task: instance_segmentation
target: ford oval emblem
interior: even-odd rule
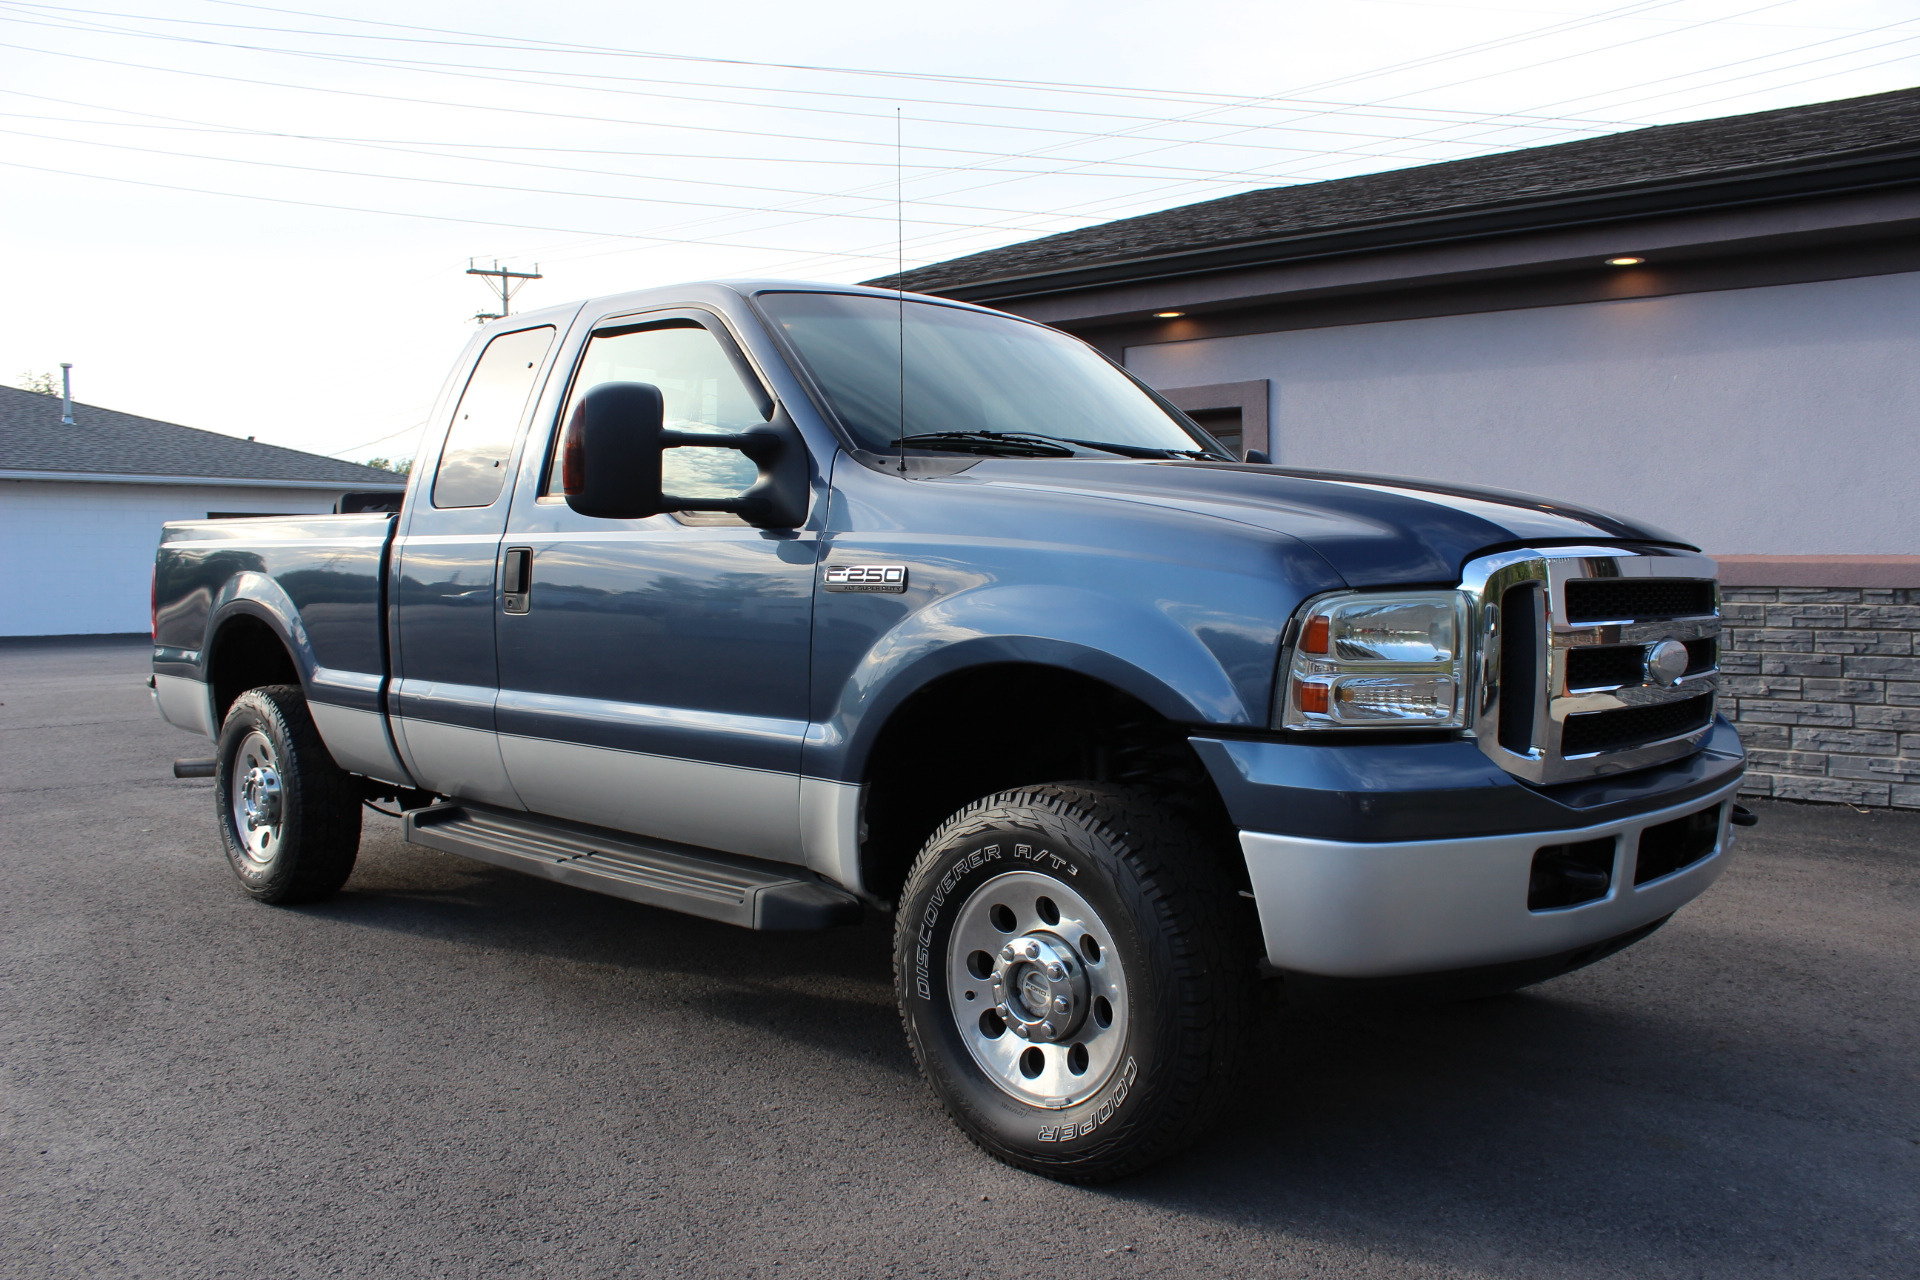
[[[1690,654],[1682,642],[1668,638],[1654,645],[1649,649],[1646,660],[1646,668],[1649,679],[1661,686],[1670,688],[1684,675],[1690,662]]]

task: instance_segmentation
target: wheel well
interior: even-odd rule
[[[240,615],[223,624],[210,649],[208,664],[216,727],[222,722],[233,701],[247,690],[267,685],[300,684],[297,666],[281,639],[266,622],[250,615]]]
[[[1071,780],[1117,783],[1158,789],[1206,830],[1231,831],[1230,820],[1208,773],[1188,742],[1185,730],[1136,698],[1098,680],[1060,668],[999,663],[949,675],[916,692],[892,714],[875,743],[867,766],[861,864],[864,888],[882,899],[896,899],[915,855],[939,824],[970,801],[1014,786]]]

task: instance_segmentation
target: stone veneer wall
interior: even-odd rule
[[[1795,800],[1844,802],[1856,805],[1920,809],[1920,586],[1755,585],[1755,580],[1910,581],[1911,572],[1860,571],[1860,567],[1786,563],[1802,557],[1721,557],[1724,624],[1720,661],[1721,710],[1738,728],[1751,757],[1743,793]],[[1913,561],[1914,557],[1831,557],[1827,561]]]

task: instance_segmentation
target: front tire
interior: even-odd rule
[[[1089,784],[1051,784],[1008,791],[976,802],[949,819],[927,843],[909,875],[896,925],[896,982],[903,1023],[923,1075],[959,1126],[978,1146],[1009,1164],[1056,1179],[1089,1183],[1121,1177],[1167,1156],[1199,1137],[1223,1111],[1238,1080],[1256,1005],[1255,958],[1248,917],[1216,845],[1150,795]]]
[[[219,739],[214,788],[220,829],[229,864],[247,892],[257,900],[282,906],[330,897],[346,882],[356,860],[361,830],[361,804],[350,777],[334,762],[321,739],[298,686],[266,686],[243,693],[229,708]]]

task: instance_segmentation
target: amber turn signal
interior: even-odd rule
[[[1306,625],[1300,647],[1303,652],[1314,654],[1327,654],[1329,646],[1330,618],[1323,614],[1312,617]]]
[[[1296,702],[1301,712],[1323,714],[1328,712],[1330,687],[1326,684],[1297,682],[1295,686],[1296,692]]]

